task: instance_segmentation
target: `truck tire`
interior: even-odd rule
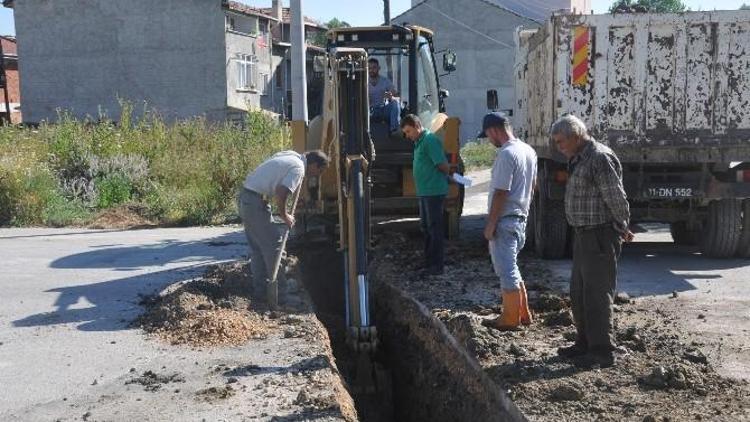
[[[705,223],[700,247],[703,253],[707,256],[717,258],[733,257],[738,248],[742,229],[741,222],[741,208],[739,200],[731,199],[725,199],[710,202],[708,210],[708,216]]]
[[[697,230],[690,230],[686,221],[681,221],[670,224],[670,232],[674,242],[676,245],[687,246],[693,246],[698,244],[698,240],[700,236],[700,232]]]
[[[560,259],[565,257],[568,243],[568,226],[565,215],[564,205],[564,201],[546,198],[544,190],[540,190],[539,196],[537,194],[534,213],[535,219],[533,224],[534,228],[534,247],[537,255],[544,259]]]
[[[524,246],[522,250],[530,252],[533,252],[535,247],[535,211],[535,204],[536,200],[534,196],[530,205],[528,218],[527,219],[526,230],[526,234]]]
[[[738,257],[746,258],[750,258],[750,199],[746,199],[742,201],[742,229],[741,233],[738,247],[737,252]]]

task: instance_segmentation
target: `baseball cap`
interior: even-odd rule
[[[504,113],[500,112],[491,112],[486,114],[483,119],[482,130],[478,133],[477,138],[487,138],[486,131],[488,128],[495,127],[504,127],[508,124],[508,120]]]

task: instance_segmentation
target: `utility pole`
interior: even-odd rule
[[[383,0],[384,4],[384,25],[388,26],[389,25],[391,24],[390,7],[390,0]]]
[[[292,94],[293,99],[292,108],[293,120],[307,123],[308,118],[307,97],[306,58],[306,49],[305,30],[303,14],[303,0],[291,0],[291,38]]]

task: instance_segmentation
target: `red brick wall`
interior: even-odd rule
[[[17,60],[5,60],[8,96],[9,103],[21,103],[20,94],[20,88],[18,66]],[[4,55],[17,55],[16,42],[5,38],[0,38],[0,44],[1,42]],[[21,123],[22,119],[21,111],[11,106],[13,111],[11,117],[13,123]],[[3,105],[2,107],[4,110],[5,96],[4,90],[0,89],[0,101]]]

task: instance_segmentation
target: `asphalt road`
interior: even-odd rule
[[[0,419],[6,420],[9,414],[46,403],[74,397],[94,389],[91,384],[103,385],[135,368],[161,363],[171,365],[176,358],[169,349],[155,342],[145,342],[141,330],[129,329],[128,324],[140,311],[138,295],[152,293],[175,281],[197,276],[206,264],[233,258],[245,253],[244,239],[233,230],[218,227],[135,231],[104,231],[45,229],[0,229],[0,248],[2,252],[0,316],[0,385],[4,386],[0,399]]]
[[[302,388],[311,388],[325,395],[340,381],[329,368],[327,339],[289,338],[278,329],[266,339],[255,340],[237,347],[199,348],[174,346],[147,338],[141,330],[128,325],[141,312],[140,295],[153,293],[176,281],[187,280],[203,274],[206,265],[242,258],[246,252],[245,236],[238,227],[218,227],[125,231],[58,230],[46,229],[0,229],[0,249],[2,256],[0,275],[0,415],[1,421],[82,420],[202,420],[293,419],[305,413],[305,402],[295,403]],[[225,388],[228,376],[219,365],[232,368],[256,368],[252,371],[237,371],[232,397],[204,400],[201,391],[208,388]],[[163,375],[178,374],[180,380],[168,386],[166,381],[150,389],[133,382],[134,378],[149,372]],[[334,414],[328,420],[340,420]]]

